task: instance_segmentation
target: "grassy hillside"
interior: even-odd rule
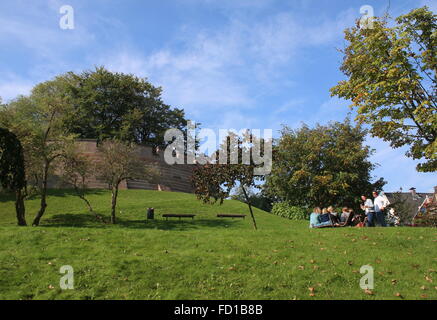
[[[421,228],[386,228],[360,229],[352,228],[309,230],[307,222],[292,222],[255,209],[259,230],[254,231],[249,216],[244,220],[215,218],[216,213],[247,213],[247,205],[234,201],[226,201],[223,206],[202,204],[189,194],[138,190],[120,191],[118,211],[119,224],[114,226],[98,223],[87,211],[82,202],[71,191],[52,191],[48,200],[49,206],[40,227],[15,227],[13,200],[0,195],[0,299],[269,299],[437,299],[437,230]],[[361,276],[359,272],[361,265],[372,265],[375,271],[375,289],[368,295],[358,286]],[[110,194],[106,191],[95,190],[88,195],[96,211],[107,216],[109,212]],[[59,267],[70,264],[74,269],[75,285],[74,290],[60,290],[59,285],[60,276]],[[194,221],[165,220],[160,217],[164,213],[197,213]],[[27,216],[30,223],[38,207],[38,199],[27,200]],[[146,207],[155,207],[156,221],[145,221]]]

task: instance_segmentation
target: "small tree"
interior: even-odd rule
[[[104,222],[103,217],[95,212],[90,202],[86,197],[87,185],[87,181],[94,173],[93,163],[84,156],[78,153],[74,147],[69,147],[65,152],[63,156],[61,165],[62,179],[66,184],[72,186],[76,193],[79,198],[84,201],[90,212],[92,214],[100,221]]]
[[[25,171],[24,164],[23,149],[19,140],[14,134],[3,128],[0,128],[0,184],[4,189],[14,191],[16,200],[15,202],[16,214],[18,225],[23,226],[27,225],[25,218],[25,214],[24,195],[23,191],[26,187]]]
[[[96,167],[97,176],[107,183],[112,192],[111,197],[111,223],[116,224],[116,209],[119,186],[121,182],[130,179],[140,179],[150,181],[154,181],[158,176],[158,170],[152,165],[148,165],[139,157],[137,148],[132,144],[130,144],[116,140],[105,140],[98,148],[99,152],[101,156],[101,160],[97,162]]]
[[[253,213],[251,201],[248,192],[249,188],[259,188],[255,181],[260,181],[264,179],[264,175],[256,175],[256,169],[262,165],[255,163],[253,156],[257,151],[261,151],[260,155],[264,155],[264,150],[261,150],[264,141],[246,132],[242,139],[231,132],[226,138],[225,141],[215,153],[215,159],[211,163],[200,166],[195,170],[192,178],[193,184],[197,198],[203,202],[212,204],[218,201],[221,205],[224,200],[229,197],[232,189],[239,185],[247,203],[252,220],[254,228],[257,229],[255,217]]]

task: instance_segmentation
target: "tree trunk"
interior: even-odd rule
[[[118,183],[116,186],[112,187],[112,193],[111,210],[111,223],[114,224],[116,223],[116,207],[118,192]]]
[[[40,222],[40,220],[44,214],[47,206],[46,197],[47,191],[47,187],[48,171],[49,165],[50,164],[46,163],[44,169],[43,179],[42,182],[41,195],[40,208],[32,223],[33,226],[38,226]]]
[[[25,218],[25,212],[24,197],[21,190],[19,189],[17,190],[16,191],[16,199],[15,204],[17,220],[19,226],[26,226],[27,224]]]
[[[251,204],[248,196],[244,187],[245,186],[241,186],[242,189],[248,205],[250,212],[253,223],[253,225],[255,229],[256,231],[257,229],[257,227],[255,218],[253,213]]]
[[[38,212],[33,221],[32,225],[34,226],[38,226],[40,222],[40,220],[44,214],[47,206],[46,199],[46,189],[44,189],[43,191],[42,189],[41,197],[40,208]]]
[[[81,193],[77,187],[76,185],[75,188],[76,193],[80,199],[82,199],[86,204],[91,214],[93,214],[96,218],[98,220],[104,223],[105,223],[105,221],[102,216],[96,213],[93,209],[90,202],[89,201],[84,195],[84,194]]]

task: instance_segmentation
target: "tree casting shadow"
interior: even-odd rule
[[[192,220],[180,220],[177,218],[173,218],[176,220],[166,220],[159,216],[155,219],[151,220],[129,220],[121,218],[117,218],[117,225],[101,223],[91,214],[73,214],[67,213],[65,214],[56,214],[45,220],[41,225],[41,227],[69,227],[92,228],[113,228],[140,229],[173,230],[182,231],[203,228],[231,228],[242,221],[230,219],[222,219],[212,218],[210,219],[200,218]],[[109,217],[105,217],[105,221],[109,221]]]

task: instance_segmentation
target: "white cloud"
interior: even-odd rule
[[[416,171],[416,166],[418,162],[406,156],[405,153],[407,149],[406,147],[394,149],[386,142],[378,138],[369,137],[366,143],[376,150],[375,154],[371,156],[371,161],[379,164],[380,166],[374,170],[374,175],[378,178],[382,176],[389,182],[384,188],[388,191],[397,191],[401,186],[405,191],[412,187],[416,187],[419,192],[432,192],[435,185],[437,185],[437,173],[420,173]]]
[[[205,5],[212,6],[227,10],[243,9],[247,10],[248,9],[254,9],[258,10],[266,7],[276,1],[274,0],[219,0],[221,1],[213,0],[178,0],[185,5],[188,3],[198,6],[201,5]]]
[[[220,113],[221,117],[214,120],[212,124],[213,128],[230,130],[233,129],[237,130],[246,129],[259,129],[259,118],[255,117],[251,114],[249,110],[245,111],[240,111],[235,110],[231,111],[225,111]]]
[[[273,115],[278,116],[283,116],[283,113],[288,112],[293,112],[304,109],[305,104],[305,99],[300,98],[298,99],[292,99],[286,102],[277,108],[273,111]]]
[[[29,94],[34,84],[31,81],[25,80],[13,74],[8,74],[3,76],[0,82],[0,96],[4,103],[12,99],[17,97],[19,95],[25,95]]]
[[[40,13],[19,19],[0,16],[0,44],[10,46],[11,44],[24,46],[26,48],[32,50],[33,57],[51,58],[59,56],[59,54],[77,46],[83,46],[90,43],[95,38],[92,34],[79,25],[73,30],[61,30],[57,24],[40,23],[45,20],[40,18],[49,13]],[[56,18],[57,16],[55,13],[51,12]]]
[[[253,108],[257,104],[256,99],[278,86],[278,82],[285,86],[292,85],[292,74],[283,74],[280,67],[288,63],[295,64],[302,49],[315,46],[332,43],[337,39],[341,39],[343,26],[353,19],[349,9],[335,17],[327,18],[314,25],[308,25],[291,12],[279,13],[260,20],[238,20],[231,17],[229,23],[219,30],[191,30],[187,25],[178,37],[176,44],[171,43],[166,47],[148,54],[140,53],[131,47],[120,50],[114,55],[106,55],[101,58],[99,64],[103,64],[112,70],[132,73],[147,77],[154,83],[164,87],[164,97],[170,104],[180,106],[192,114],[199,115],[215,110],[220,117],[219,111],[223,109],[240,109]],[[252,95],[256,90],[256,96]]]

